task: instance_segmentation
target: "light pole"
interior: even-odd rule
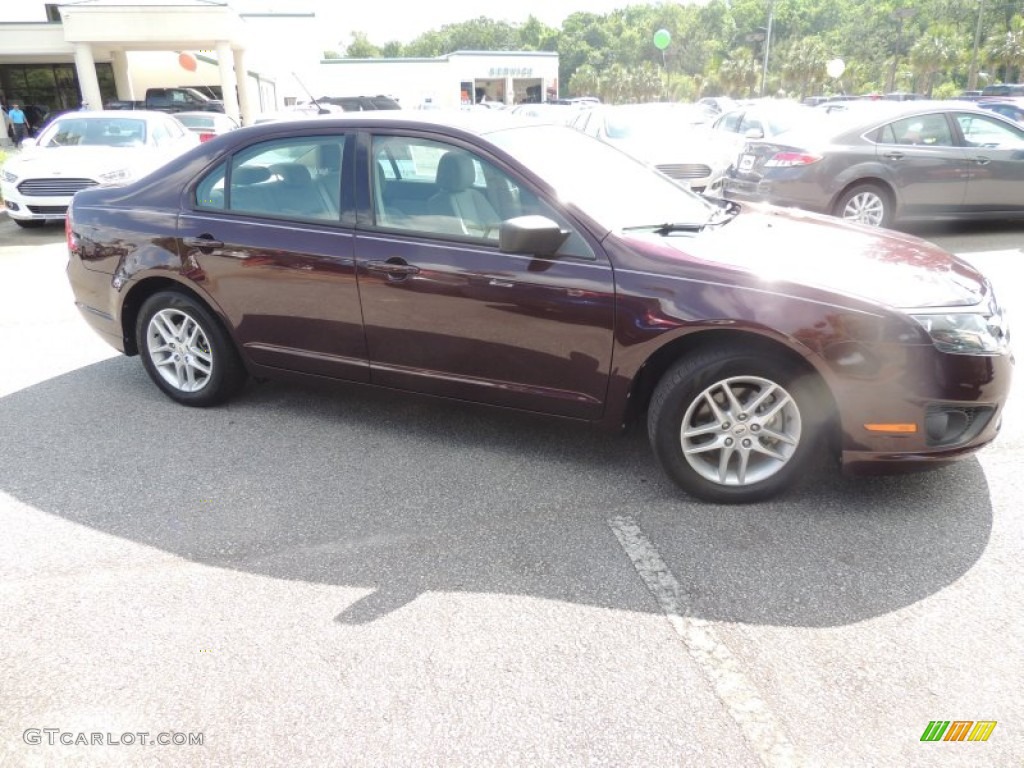
[[[888,89],[890,92],[894,91],[900,56],[902,52],[903,40],[904,20],[916,14],[916,9],[907,7],[895,9],[892,14],[892,18],[898,21],[898,34],[896,50],[894,55]]]
[[[974,90],[977,88],[978,68],[978,58],[982,28],[982,24],[984,5],[984,0],[978,0],[978,15],[969,76],[967,90]]]
[[[771,39],[773,23],[774,9],[774,4],[775,0],[771,0],[769,8],[769,14],[767,31],[765,41],[762,74],[760,92],[760,96],[763,98],[765,94]]]

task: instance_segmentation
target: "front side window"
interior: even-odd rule
[[[968,146],[1007,149],[1019,149],[1024,148],[1024,131],[1008,125],[1001,121],[984,116],[971,114],[961,113],[956,118]]]
[[[207,174],[196,187],[195,204],[197,208],[222,210],[270,217],[330,221],[338,221],[340,213],[341,163],[344,145],[344,136],[332,136],[268,141],[245,149]]]
[[[479,240],[497,245],[501,221],[519,216],[537,214],[550,218],[572,233],[559,254],[594,259],[593,251],[562,215],[508,174],[473,152],[437,141],[418,137],[376,136],[373,141],[371,176],[375,226],[429,236]]]

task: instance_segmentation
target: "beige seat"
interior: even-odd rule
[[[442,156],[438,165],[436,180],[439,191],[427,201],[430,214],[454,218],[455,232],[473,236],[496,238],[501,219],[485,195],[472,186],[475,178],[475,169],[472,158],[463,152],[452,150]]]

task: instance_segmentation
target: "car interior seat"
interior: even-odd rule
[[[432,214],[454,218],[456,232],[478,237],[496,237],[501,218],[485,195],[472,186],[475,178],[475,169],[472,158],[463,152],[452,150],[441,157],[437,168],[436,183],[439,191],[428,200],[428,208]]]

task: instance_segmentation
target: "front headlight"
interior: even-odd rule
[[[5,170],[0,171],[0,177],[4,181],[12,184],[16,182],[18,178],[15,174],[4,169]]]
[[[120,169],[111,171],[99,174],[99,179],[104,182],[110,182],[127,180],[131,178],[131,171],[128,169]]]
[[[941,351],[954,354],[977,355],[996,355],[1006,353],[1009,349],[1010,334],[1005,312],[998,307],[993,299],[984,311],[960,312],[951,312],[938,310],[924,314],[913,314],[912,318],[929,333],[935,346]]]

